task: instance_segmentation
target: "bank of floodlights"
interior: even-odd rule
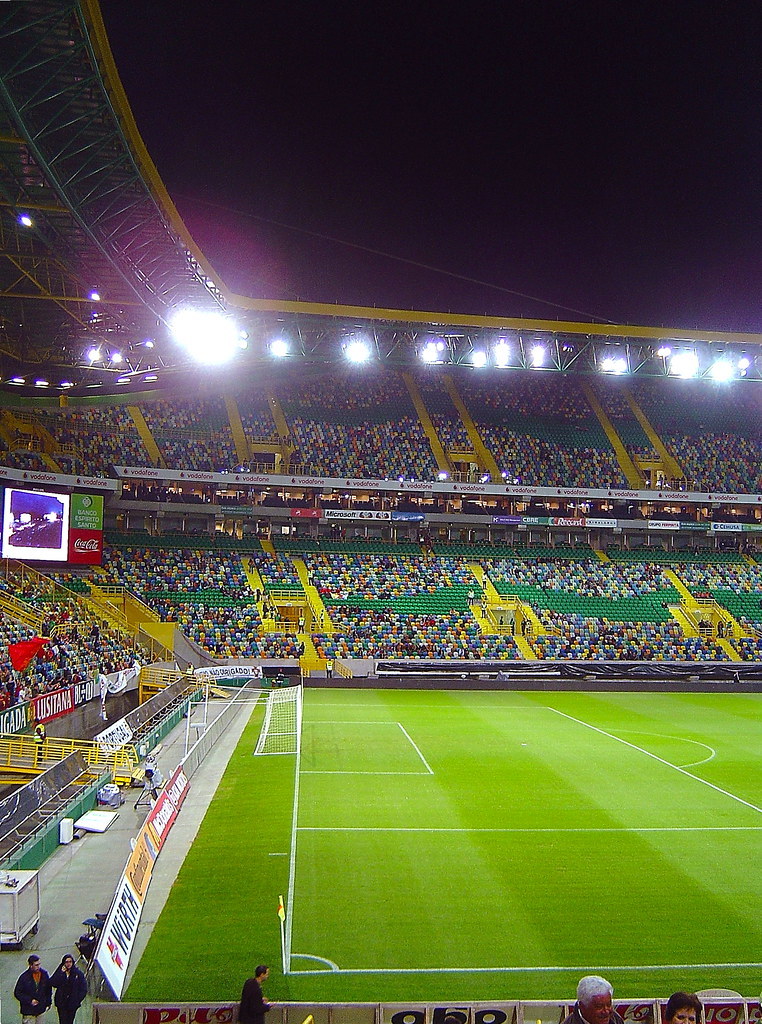
[[[487,353],[481,349],[477,349],[472,352],[471,357],[471,361],[474,367],[479,368],[486,366],[488,360]]]
[[[676,352],[672,356],[669,365],[669,371],[672,375],[683,378],[691,378],[697,375],[699,368],[699,358],[694,350],[684,350]]]
[[[609,355],[602,358],[600,362],[600,368],[602,372],[617,375],[623,374],[627,372],[628,366],[626,358],[622,356]]]
[[[368,361],[371,356],[371,349],[368,343],[361,339],[354,339],[343,345],[345,357],[354,364],[362,364]]]
[[[289,342],[285,339],[280,337],[274,339],[270,342],[269,349],[272,356],[276,358],[285,358],[289,353]]]
[[[218,365],[229,361],[240,350],[246,346],[236,325],[230,318],[219,312],[185,309],[177,312],[171,319],[170,328],[173,337],[188,353],[195,361],[207,365]]]
[[[492,352],[495,365],[500,368],[508,367],[511,356],[511,348],[505,340],[501,339],[494,345]]]
[[[426,363],[441,363],[445,361],[446,357],[446,346],[444,341],[440,338],[430,340],[421,348],[420,353],[421,360]]]

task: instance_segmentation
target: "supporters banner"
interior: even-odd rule
[[[69,561],[78,564],[101,564],[103,555],[103,495],[73,493],[71,497],[70,512],[69,547]]]
[[[320,518],[322,514],[321,509],[303,508],[290,508],[290,516],[297,518]]]
[[[129,724],[126,719],[122,719],[100,733],[93,738],[104,751],[111,752],[118,750],[125,745],[131,742],[133,737],[133,732]]]
[[[34,718],[36,722],[46,722],[69,713],[75,708],[75,687],[71,686],[66,688],[39,695],[32,700]]]
[[[426,519],[424,513],[416,512],[393,511],[391,514],[392,521],[422,522]]]
[[[115,694],[127,689],[130,683],[137,681],[141,670],[141,665],[136,661],[130,669],[125,669],[106,675],[100,673],[98,677],[101,697],[107,693]]]
[[[0,733],[17,733],[22,731],[29,727],[33,722],[31,702],[24,702],[13,705],[0,713]]]
[[[193,678],[198,681],[222,683],[226,681],[233,681],[237,685],[249,680],[263,678],[262,665],[232,664],[196,668]]]

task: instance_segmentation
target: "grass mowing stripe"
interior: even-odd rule
[[[504,974],[567,972],[582,974],[589,970],[589,965],[515,967],[517,966],[473,967],[466,966],[431,968],[424,969],[399,967],[387,968],[353,968],[343,969],[334,965],[327,971],[291,970],[291,975],[310,975],[331,973],[345,975],[410,974],[454,974],[463,973]],[[727,963],[618,965],[598,965],[598,969],[606,973],[624,971],[707,970],[735,968],[748,968],[757,969],[762,967],[761,962],[731,962]],[[302,954],[295,955],[329,964],[333,963],[318,957]]]
[[[557,714],[642,753],[666,766],[671,768],[680,773],[747,807],[756,812],[762,813],[762,808],[700,777],[633,743],[582,720],[554,708],[548,708]]]
[[[733,832],[744,831],[753,832],[762,831],[762,826],[674,826],[570,827],[528,828],[508,827],[502,828],[454,827],[337,826],[299,826],[297,831],[360,832],[421,832],[486,833],[584,833],[631,832],[635,833],[686,832]]]

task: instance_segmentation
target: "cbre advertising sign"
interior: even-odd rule
[[[69,543],[69,562],[79,564],[101,564],[103,553],[103,495],[75,493],[71,495]]]

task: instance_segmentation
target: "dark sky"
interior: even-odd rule
[[[759,47],[762,14],[757,3],[642,2],[541,0],[445,3],[157,3],[153,0],[101,0],[115,58],[138,125],[156,165],[194,237],[231,288],[249,295],[433,310],[575,319],[576,311],[613,322],[762,331],[762,64]]]

